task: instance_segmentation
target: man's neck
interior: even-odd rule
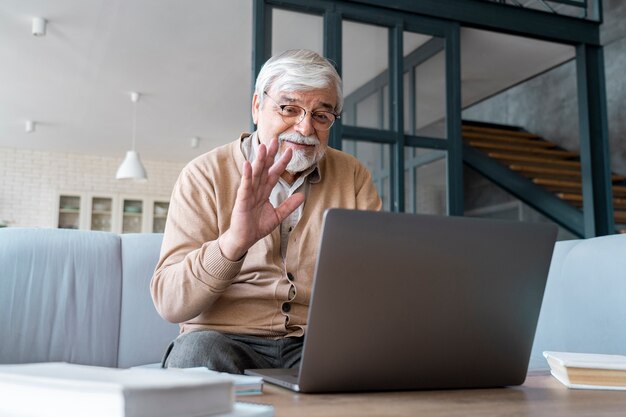
[[[281,178],[289,184],[291,185],[292,184],[300,177],[302,173],[301,172],[295,173],[291,173],[287,171],[283,171],[285,172],[281,175]]]

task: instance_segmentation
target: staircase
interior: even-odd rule
[[[582,192],[582,181],[580,157],[578,153],[562,149],[555,144],[544,139],[537,135],[512,127],[479,123],[463,122],[463,135],[464,143],[470,147],[479,150],[491,159],[495,160],[504,165],[510,170],[526,178],[536,185],[548,191],[561,200],[581,210],[583,201]],[[612,185],[614,216],[617,232],[626,233],[626,184],[624,176],[612,174]],[[523,194],[515,193],[520,200],[526,201]]]

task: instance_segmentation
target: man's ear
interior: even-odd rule
[[[251,108],[252,118],[254,123],[256,126],[258,119],[258,114],[260,110],[259,95],[255,93],[252,100],[252,110]]]

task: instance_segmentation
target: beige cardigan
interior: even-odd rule
[[[198,330],[209,330],[274,338],[303,335],[306,328],[307,315],[324,211],[332,207],[369,210],[380,210],[381,202],[372,182],[370,173],[351,155],[329,148],[325,157],[319,162],[320,182],[311,184],[300,221],[292,231],[284,264],[280,251],[280,237],[278,228],[254,245],[242,260],[234,263],[223,257],[216,239],[229,228],[230,218],[241,176],[242,165],[245,160],[240,147],[244,134],[239,140],[211,151],[193,160],[183,169],[173,190],[160,257],[151,284],[151,292],[154,303],[161,316],[170,321],[181,324],[181,333]],[[293,283],[296,297],[289,301],[289,291]]]

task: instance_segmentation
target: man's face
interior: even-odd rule
[[[268,146],[271,140],[275,138],[279,140],[279,157],[288,148],[292,149],[292,158],[286,170],[293,174],[304,171],[321,159],[327,147],[330,130],[315,130],[311,116],[311,111],[334,111],[337,99],[335,90],[331,88],[296,92],[283,92],[273,89],[269,90],[264,98],[262,107],[259,103],[259,97],[255,94],[252,105],[252,115],[257,128],[257,132],[260,142]],[[300,106],[306,110],[307,114],[300,123],[292,125],[285,122],[280,113],[279,105],[288,105]]]

